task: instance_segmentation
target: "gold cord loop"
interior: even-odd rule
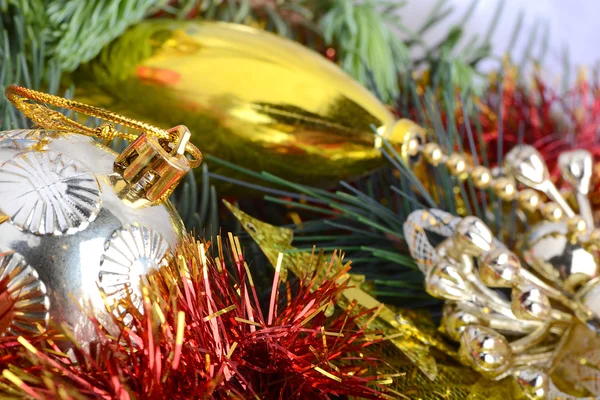
[[[103,124],[96,128],[87,127],[69,118],[60,112],[49,109],[41,103],[71,110],[80,113],[134,129],[160,139],[167,140],[176,145],[179,141],[176,130],[167,130],[103,109],[45,93],[14,85],[9,85],[5,91],[5,96],[14,106],[35,123],[44,129],[63,130],[69,130],[74,132],[107,140],[111,140],[117,137],[133,142],[139,135],[117,131],[111,123]],[[191,157],[188,161],[191,168],[197,167],[202,162],[202,155],[199,149],[188,141],[185,146],[185,150]]]

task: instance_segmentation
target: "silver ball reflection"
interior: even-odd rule
[[[113,165],[116,153],[88,137],[72,133],[37,130],[14,130],[0,133],[0,212],[3,217],[0,224],[0,299],[7,300],[5,309],[0,309],[0,334],[38,332],[38,326],[45,328],[51,323],[68,322],[78,338],[84,340],[90,337],[92,330],[88,319],[76,302],[93,306],[100,320],[108,321],[99,287],[104,291],[110,300],[118,298],[130,290],[136,292],[139,276],[159,266],[167,250],[175,246],[183,231],[182,222],[170,204],[137,209],[125,205],[109,184],[109,176],[114,180]]]
[[[499,379],[504,373],[508,371],[512,364],[512,352],[509,344],[505,337],[493,330],[482,326],[470,325],[463,330],[460,343],[459,356],[463,363],[470,366],[475,370],[487,378],[492,379]]]
[[[574,291],[584,284],[598,275],[600,271],[598,257],[578,241],[571,241],[568,237],[568,229],[564,221],[556,223],[546,223],[535,226],[523,241],[521,248],[523,258],[527,264],[546,279],[559,285],[570,291]]]
[[[532,400],[539,400],[547,398],[549,391],[549,379],[547,374],[536,368],[532,367],[526,367],[517,371],[514,375],[517,382],[527,397]]]
[[[468,216],[464,218],[457,224],[454,236],[454,241],[456,246],[459,251],[472,256],[479,256],[483,253],[488,251],[492,248],[494,239],[491,230],[479,218],[472,216]]]

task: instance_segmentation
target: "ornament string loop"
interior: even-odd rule
[[[177,146],[181,143],[177,129],[166,130],[144,122],[131,118],[97,107],[45,93],[14,85],[9,85],[5,91],[5,97],[26,116],[41,127],[46,129],[61,130],[69,130],[89,136],[107,140],[111,140],[117,137],[130,141],[137,139],[139,135],[118,131],[111,123],[119,124],[138,131],[145,133],[158,139],[167,140]],[[98,118],[109,122],[94,128],[83,125],[57,111],[51,110],[43,104],[47,104],[53,106],[71,110],[75,112]],[[188,161],[191,168],[197,167],[202,162],[202,155],[199,149],[188,141],[185,145],[185,150],[191,157]]]

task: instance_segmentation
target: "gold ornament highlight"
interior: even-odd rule
[[[299,44],[273,34],[241,25],[191,21],[164,21],[154,20],[141,23],[127,32],[90,63],[81,67],[74,77],[79,80],[77,97],[89,103],[115,109],[162,126],[173,126],[185,121],[193,132],[191,140],[206,152],[248,168],[268,171],[296,182],[325,186],[335,183],[339,180],[360,175],[384,163],[380,150],[384,138],[391,142],[409,166],[417,160],[414,151],[424,140],[424,131],[409,119],[396,120],[386,106],[329,60]]]
[[[506,204],[514,203],[521,219],[530,223],[526,231],[517,232],[519,241],[513,252],[506,247],[479,218],[472,216],[460,218],[438,209],[413,211],[404,226],[404,232],[411,254],[424,274],[426,289],[432,296],[446,300],[441,328],[446,335],[459,343],[458,359],[489,379],[500,380],[511,375],[530,399],[541,399],[560,394],[560,389],[578,396],[585,389],[598,396],[597,385],[581,386],[584,375],[598,377],[593,371],[596,354],[590,350],[600,334],[600,261],[598,255],[599,229],[595,228],[588,195],[593,167],[592,156],[586,149],[561,153],[559,164],[563,180],[569,183],[576,202],[575,211],[564,195],[552,182],[542,155],[530,145],[517,145],[506,154],[501,173],[493,174],[483,167],[467,165],[463,168],[458,167],[461,159],[455,154],[446,155],[432,142],[418,148],[429,165],[446,164],[450,174],[459,179],[469,176],[478,188],[491,191]],[[582,367],[568,374],[564,373],[567,364],[577,359],[571,355],[578,344],[586,343],[586,351],[577,351]],[[441,242],[433,244],[428,233],[435,233],[443,238]]]
[[[51,324],[68,323],[78,339],[85,342],[94,337],[93,326],[79,306],[93,306],[100,321],[110,323],[110,316],[104,312],[105,306],[127,295],[136,296],[140,277],[160,266],[167,251],[177,244],[184,231],[181,219],[166,198],[187,171],[200,162],[201,153],[188,143],[189,133],[184,126],[167,132],[143,123],[74,102],[11,85],[6,92],[7,98],[45,130],[13,130],[0,133],[0,286],[0,334],[31,335],[46,330]],[[143,131],[142,135],[126,135],[135,139],[123,154],[118,154],[96,141],[93,137],[110,138],[124,135],[108,124],[95,129],[82,126],[39,103],[45,103],[77,110]],[[192,154],[192,161],[185,156],[186,150]]]

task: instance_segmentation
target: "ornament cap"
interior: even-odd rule
[[[426,135],[424,129],[411,120],[403,118],[395,122],[383,135],[398,152],[403,161],[410,166],[418,164],[421,159],[421,154],[420,150],[426,141]],[[375,148],[383,148],[383,141],[378,137],[375,142]]]
[[[184,154],[191,135],[187,127],[181,125],[170,129],[169,133],[177,136],[177,141],[162,140],[145,134],[141,135],[126,148],[116,159],[114,165],[114,172],[121,176],[124,183],[115,185],[123,200],[135,207],[150,205],[162,202],[167,199],[187,172],[191,169],[190,162]]]

